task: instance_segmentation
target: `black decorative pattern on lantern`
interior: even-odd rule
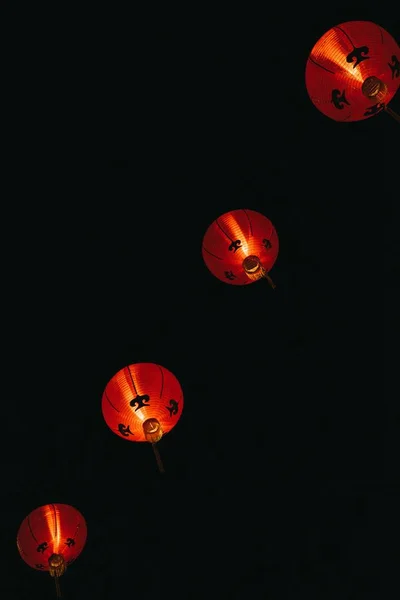
[[[385,108],[385,103],[378,103],[370,107],[364,112],[364,116],[367,117],[375,115],[380,112]]]
[[[236,277],[233,273],[232,271],[225,271],[224,273],[226,278],[229,280],[232,280],[236,278]]]
[[[263,245],[267,250],[272,248],[272,245],[270,240],[266,238],[264,239],[263,239],[262,243]]]
[[[128,435],[133,435],[133,434],[130,429],[130,427],[128,424],[127,426],[123,424],[118,424],[118,430],[120,434],[126,437],[130,436]]]
[[[43,554],[48,548],[48,543],[46,542],[42,542],[44,543],[39,544],[37,548],[37,552],[41,552]]]
[[[391,60],[391,64],[389,61],[388,66],[389,66],[392,73],[392,79],[398,78],[400,75],[400,62],[396,55],[392,55]]]
[[[44,569],[44,565],[40,563],[39,564],[35,564],[35,567],[38,569]]]
[[[71,547],[75,545],[75,540],[72,538],[67,538],[66,542],[64,543],[69,547]]]
[[[132,399],[130,402],[130,406],[132,407],[137,406],[137,408],[135,408],[135,412],[136,412],[142,408],[149,405],[150,398],[149,395],[145,394],[143,395],[137,395],[136,398]]]
[[[353,69],[357,67],[361,62],[370,58],[369,56],[365,56],[369,53],[369,48],[366,46],[363,46],[359,47],[354,47],[354,49],[347,55],[346,60],[349,64],[350,63],[354,62],[353,67]]]
[[[232,241],[228,248],[230,252],[231,251],[234,251],[234,254],[241,246],[241,240],[234,240],[236,241]]]
[[[172,415],[177,415],[179,407],[177,401],[173,399],[172,398],[169,402],[169,406],[166,406],[166,407],[170,414],[170,417],[174,416]]]
[[[345,90],[342,91],[344,92],[339,92],[341,91],[337,89],[333,89],[331,95],[331,100],[335,108],[341,110],[344,108],[344,104],[350,105],[345,96]]]

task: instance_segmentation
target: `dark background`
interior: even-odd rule
[[[132,32],[134,50],[105,67],[95,51],[81,51],[74,99],[85,105],[72,119],[70,101],[53,127],[46,107],[41,135],[54,144],[31,150],[32,137],[25,132],[31,162],[15,176],[3,222],[3,301],[3,485],[3,555],[2,598],[55,598],[54,585],[49,576],[29,568],[18,555],[15,541],[20,522],[37,506],[53,502],[71,504],[81,511],[88,524],[88,545],[60,582],[65,598],[225,598],[229,599],[266,598],[382,599],[397,594],[400,532],[398,459],[397,314],[398,310],[399,126],[387,113],[356,123],[336,123],[319,113],[307,96],[303,78],[308,53],[319,37],[332,26],[352,19],[373,20],[398,39],[399,23],[390,11],[316,13],[288,15],[288,6],[281,5],[272,25],[261,12],[215,19],[183,16],[183,23],[151,25],[139,40]],[[101,396],[106,383],[124,365],[147,361],[161,364],[175,373],[183,388],[186,406],[177,427],[159,443],[166,473],[159,475],[150,446],[125,442],[108,430],[101,413]],[[223,212],[246,207],[267,215],[273,222],[280,238],[280,253],[271,273],[276,291],[263,281],[241,288],[221,283],[205,268],[200,251],[207,226]],[[76,126],[69,138],[65,118]],[[390,105],[400,113],[399,96]]]

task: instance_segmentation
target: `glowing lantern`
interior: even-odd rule
[[[208,228],[203,239],[202,254],[206,265],[217,278],[225,282],[236,285],[245,285],[263,278],[267,279],[273,289],[275,286],[268,274],[277,259],[279,248],[279,243],[277,233],[271,221],[263,215],[255,211],[247,209],[238,209],[226,213],[217,218]]]
[[[398,90],[400,83],[400,50],[398,44],[388,32],[376,24],[366,21],[349,21],[336,26],[327,31],[317,42],[312,49],[307,62],[305,77],[307,90],[312,102],[323,114],[337,121],[359,121],[375,115],[384,109],[399,122],[400,118],[388,105]]]
[[[21,523],[17,536],[17,546],[22,559],[31,567],[38,570],[49,572],[55,581],[57,597],[61,597],[59,577],[64,574],[68,566],[79,556],[85,545],[87,536],[87,528],[85,520],[78,510],[71,506],[64,504],[48,504],[35,509]]]
[[[103,393],[102,400],[102,410],[105,421],[111,430],[123,439],[134,442],[148,442],[152,445],[160,472],[164,470],[156,443],[175,426],[180,418],[183,407],[183,394],[180,384],[174,375],[164,367],[151,363],[138,363],[124,367],[114,375],[108,383]]]

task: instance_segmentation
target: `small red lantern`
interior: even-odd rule
[[[48,504],[35,509],[21,523],[17,536],[17,546],[22,559],[31,567],[38,570],[49,572],[55,581],[57,597],[61,597],[59,582],[59,577],[65,573],[66,569],[80,554],[85,546],[87,535],[87,528],[85,520],[79,511],[73,507],[65,504]]]
[[[235,285],[245,285],[263,278],[267,279],[272,288],[276,288],[268,274],[277,259],[279,248],[278,236],[274,226],[269,219],[260,213],[249,209],[238,209],[227,212],[216,219],[208,228],[203,239],[202,254],[206,265],[213,274],[222,281]]]
[[[151,442],[160,472],[164,470],[158,450],[156,446],[157,442],[176,425],[181,415],[183,407],[183,394],[180,384],[174,375],[164,367],[151,363],[138,363],[124,367],[114,375],[108,383],[103,393],[102,400],[102,410],[105,421],[111,430],[123,439],[134,442]]]
[[[373,22],[363,21],[349,21],[329,29],[317,42],[312,49],[307,61],[305,77],[307,90],[312,102],[323,114],[337,121],[357,121],[369,118],[384,109],[396,119],[400,120],[399,116],[387,106],[395,95],[400,85],[400,49],[393,37],[384,29]]]

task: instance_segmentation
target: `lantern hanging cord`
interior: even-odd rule
[[[158,448],[156,443],[152,443],[153,450],[160,473],[164,473],[165,471],[161,458]]]
[[[57,598],[62,598],[60,584],[58,575],[54,577],[56,589],[56,594]]]
[[[263,275],[263,276],[268,282],[272,289],[275,290],[276,288],[276,286],[270,276],[265,272]]]
[[[400,115],[397,114],[397,113],[387,106],[386,105],[385,109],[388,114],[393,117],[396,121],[400,123]]]

